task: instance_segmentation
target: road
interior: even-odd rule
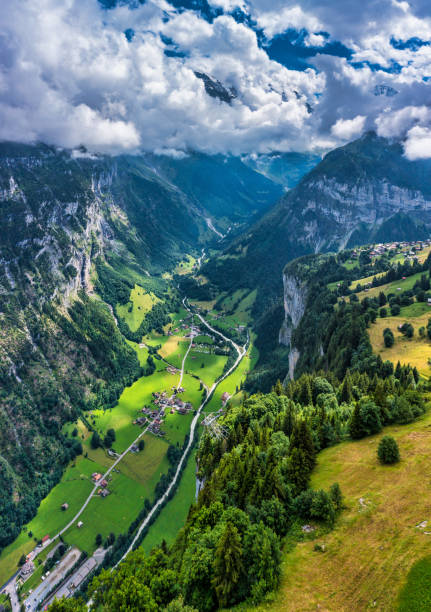
[[[238,354],[236,361],[227,372],[218,379],[210,388],[206,397],[199,407],[191,423],[189,439],[188,443],[182,455],[173,478],[168,488],[161,498],[158,500],[140,526],[129,547],[113,569],[119,565],[132,550],[135,544],[138,540],[142,532],[148,524],[153,516],[160,506],[164,504],[178,480],[182,470],[183,465],[193,444],[194,434],[201,412],[204,407],[210,400],[215,390],[220,383],[236,369],[246,353],[247,342],[243,347],[238,346],[234,341],[228,338],[218,331],[210,326],[201,315],[198,315],[203,324],[214,333],[217,334],[234,347]],[[183,306],[190,312],[192,312],[186,303],[187,299],[183,298]]]
[[[247,342],[243,348],[214,328],[198,313],[193,313],[187,304],[187,298],[183,298],[183,305],[191,314],[195,314],[206,327],[214,333],[218,335],[234,347],[237,353],[237,359],[230,369],[213,384],[207,391],[206,397],[199,407],[191,423],[189,439],[187,446],[182,455],[174,476],[167,490],[154,506],[143,522],[140,526],[136,535],[131,544],[126,552],[117,564],[118,565],[132,549],[135,543],[157,509],[163,504],[178,480],[184,463],[192,445],[196,426],[203,408],[210,400],[214,391],[217,387],[238,365],[246,353]],[[86,508],[99,487],[96,482],[91,492],[81,507],[68,524],[63,528],[46,543],[44,547],[37,547],[30,553],[30,557],[33,561],[43,549],[57,539],[73,525]],[[20,612],[20,606],[15,585],[18,574],[9,581],[2,591],[9,593],[11,599],[13,612]],[[103,475],[102,479],[106,479],[114,468],[116,467],[132,448],[148,430],[149,424],[129,446],[124,452],[120,454],[114,462]],[[184,374],[187,357],[191,349],[193,341],[193,335],[191,336],[189,346],[183,358],[182,362],[178,387],[181,386]],[[204,256],[204,252],[200,259]]]

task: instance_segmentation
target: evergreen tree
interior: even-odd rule
[[[349,433],[352,439],[359,439],[365,436],[362,424],[360,413],[360,408],[359,403],[356,403],[350,420],[348,428],[349,428]]]
[[[352,384],[350,373],[348,370],[344,379],[340,390],[340,394],[339,403],[347,403],[345,404],[351,403],[352,399],[353,399]]]
[[[377,453],[379,460],[383,464],[392,464],[397,462],[400,460],[400,456],[398,447],[397,443],[393,437],[389,436],[384,436],[381,440],[379,444]]]
[[[299,401],[303,406],[307,406],[312,404],[312,394],[309,377],[304,375],[302,382],[301,387],[299,394]]]
[[[241,577],[243,568],[241,538],[236,527],[231,522],[227,522],[226,526],[215,551],[213,567],[213,575],[212,584],[215,589],[220,608],[228,606],[232,599],[233,594]]]

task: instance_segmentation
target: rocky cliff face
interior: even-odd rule
[[[292,347],[292,334],[294,330],[300,322],[305,311],[307,297],[308,293],[306,283],[286,270],[283,274],[284,300],[283,298],[285,317],[279,335],[279,342],[284,345],[290,348],[289,359],[289,378],[293,378],[295,366],[300,356],[299,347]]]

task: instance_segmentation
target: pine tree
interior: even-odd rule
[[[359,403],[356,403],[349,423],[349,433],[352,439],[361,439],[364,435],[360,413],[360,408]]]
[[[339,402],[347,404],[351,402],[353,398],[352,387],[352,383],[349,370],[347,372],[340,390],[340,397]]]
[[[219,604],[221,608],[228,606],[232,599],[232,596],[241,577],[243,568],[241,538],[236,527],[231,522],[227,522],[225,529],[216,547],[213,565],[213,576],[212,583],[215,590]]]
[[[283,395],[284,393],[284,389],[282,384],[280,380],[278,379],[274,388],[274,392],[279,396]]]
[[[308,375],[303,378],[302,384],[299,395],[299,402],[304,406],[312,405],[312,394],[310,382]]]

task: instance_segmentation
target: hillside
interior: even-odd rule
[[[319,456],[311,481],[313,488],[325,488],[334,481],[338,482],[344,495],[345,508],[333,532],[317,537],[310,537],[283,556],[283,574],[280,590],[273,603],[256,608],[260,610],[310,611],[315,610],[345,612],[355,610],[375,609],[383,611],[397,611],[400,592],[406,583],[409,571],[429,553],[431,509],[426,475],[430,473],[431,418],[430,413],[411,425],[385,428],[384,434],[393,436],[398,442],[401,458],[400,463],[394,466],[381,466],[375,454],[381,434],[355,442],[346,442],[325,450]],[[423,599],[426,589],[419,597],[414,591],[417,585],[423,589],[426,583],[420,583],[420,576],[410,583],[403,598],[410,603],[401,609],[416,612],[429,609]],[[316,544],[326,547],[325,552],[315,551]]]
[[[142,156],[89,156],[43,145],[36,146],[2,143],[0,147],[0,301],[1,463],[0,480],[5,494],[0,503],[0,548],[12,540],[26,521],[33,515],[40,501],[60,477],[64,466],[79,447],[70,441],[67,446],[61,432],[62,424],[71,420],[90,402],[110,407],[115,404],[123,389],[141,374],[141,367],[135,353],[123,338],[137,339],[152,328],[163,326],[174,296],[161,274],[170,270],[188,253],[198,253],[203,246],[219,238],[216,229],[246,223],[280,195],[281,187],[236,160],[209,159],[202,155],[193,161],[195,174],[214,174],[212,188],[208,186],[206,202],[193,180],[182,188],[174,182],[181,173],[170,158],[159,160],[159,169]],[[125,309],[136,283],[151,296],[148,312],[137,302],[131,329],[119,317],[118,327],[100,296],[114,308]],[[221,186],[225,182],[235,203],[234,211],[220,206],[228,197]]]
[[[211,261],[204,270],[210,279],[224,289],[231,290],[238,287],[258,288],[260,294],[256,302],[256,312],[261,313],[282,295],[282,270],[289,261],[307,253],[334,251],[360,244],[393,240],[415,240],[428,237],[431,218],[429,203],[431,199],[430,160],[412,162],[404,158],[401,143],[392,143],[369,132],[360,139],[328,153],[321,162],[303,177],[297,186],[286,194],[268,213],[227,248],[224,254]]]

